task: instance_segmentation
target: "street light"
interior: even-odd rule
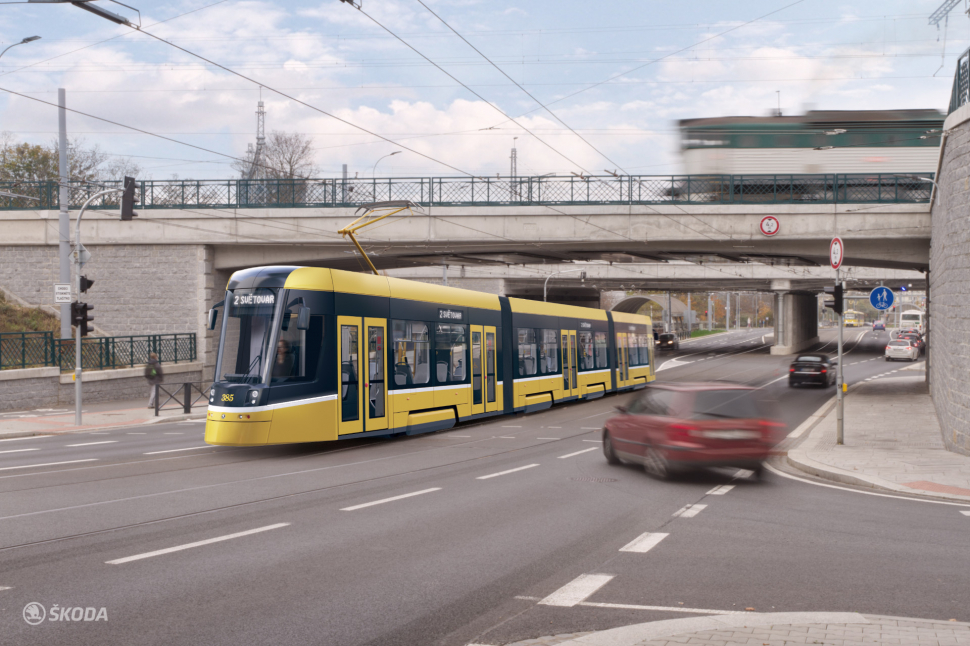
[[[387,157],[393,156],[402,152],[400,151],[395,151],[388,154],[378,159],[375,163],[372,169],[372,179],[376,178],[375,172],[376,174],[376,168],[380,161]]]
[[[11,45],[6,48],[0,53],[0,58],[7,51],[13,47],[20,45],[25,44],[41,39],[41,36],[30,36],[32,37],[27,37],[23,39],[19,42]]]
[[[936,181],[930,178],[914,175],[910,175],[909,177],[923,181],[929,182],[933,185],[935,189],[936,201],[937,205],[941,205],[940,198],[940,188]]]
[[[549,280],[554,276],[564,273],[569,273],[582,272],[582,282],[585,282],[586,275],[586,271],[583,269],[574,269],[570,270],[564,270],[551,274],[546,278],[544,282],[543,293],[543,301],[545,302],[547,299],[547,285]]]

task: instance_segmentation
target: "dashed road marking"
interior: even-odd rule
[[[598,450],[598,447],[592,447],[578,451],[561,456],[559,456],[559,459],[563,459],[568,458],[585,453]]]
[[[584,601],[614,578],[614,575],[598,574],[583,574],[538,602],[539,605],[566,607],[573,607]]]
[[[586,602],[579,602],[578,606],[614,609],[639,610],[670,612],[678,612],[696,614],[733,615],[754,614],[741,611],[730,611],[706,609],[689,608],[681,606],[675,607],[653,606],[625,604]]]
[[[93,442],[81,443],[77,444],[65,445],[68,447],[81,447],[85,446],[98,445],[111,443],[115,443],[118,441],[96,441],[98,442]]]
[[[601,440],[590,440],[584,439],[583,442],[597,443],[597,444],[601,443]]]
[[[624,552],[645,553],[649,551],[670,534],[664,533],[650,533],[648,532],[641,535],[620,549],[619,551]]]
[[[116,565],[153,557],[202,546],[263,532],[283,527],[290,525],[290,523],[280,523],[272,525],[266,526],[232,534],[159,550],[108,561],[106,561],[106,564]]]
[[[27,449],[22,449],[8,450],[0,451],[0,454],[15,453],[40,450],[37,448],[25,448]]]
[[[483,480],[492,478],[528,469],[539,466],[538,462],[533,464],[527,465],[508,470],[487,475],[478,477],[475,479]]]
[[[441,490],[441,488],[431,488],[420,491],[413,492],[392,497],[340,509],[342,511],[351,511],[391,502]]]
[[[701,504],[694,504],[692,505],[687,505],[673,514],[673,517],[688,518],[694,517],[707,507],[707,505]]]
[[[499,436],[499,439],[516,439],[515,436]]]
[[[960,513],[966,516],[970,516],[970,511],[961,511]]]
[[[735,485],[722,485],[715,487],[708,491],[706,495],[723,495],[727,493],[735,487]]]
[[[595,431],[602,430],[598,427],[581,427],[581,430],[597,430]]]
[[[0,468],[0,471],[20,469],[40,467],[52,466],[93,461],[97,461],[97,459],[79,459],[81,460],[62,461],[62,462],[34,464]]]
[[[143,453],[145,455],[151,455],[185,451],[202,449],[217,448],[214,446],[207,445],[205,446],[188,447],[186,448],[165,450]]]

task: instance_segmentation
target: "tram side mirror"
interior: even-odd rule
[[[310,317],[311,311],[309,307],[303,306],[299,306],[297,314],[297,329],[303,331],[308,330],[310,322]]]
[[[208,311],[208,330],[213,330],[215,329],[218,317],[218,310],[215,308],[213,308]]]

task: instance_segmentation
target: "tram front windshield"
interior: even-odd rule
[[[268,362],[273,363],[275,354],[270,347],[277,301],[281,292],[278,288],[231,289],[227,296],[225,331],[221,343],[222,360],[217,375],[225,382],[255,384],[264,382]]]

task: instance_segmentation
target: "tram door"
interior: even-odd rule
[[[362,392],[366,393],[365,412],[365,431],[388,429],[387,392],[387,380],[385,364],[387,354],[385,345],[387,326],[386,319],[365,318],[364,322],[367,342],[366,365],[363,373],[366,377]]]
[[[473,326],[471,328],[471,363],[472,371],[471,375],[472,387],[472,405],[471,409],[472,415],[485,413],[486,385],[487,377],[484,370],[484,349],[483,345],[484,337],[483,326]]]
[[[363,432],[364,428],[363,415],[363,406],[360,352],[360,341],[362,321],[359,317],[338,316],[338,355],[340,359],[338,370],[340,405],[338,428],[338,435]]]
[[[617,361],[617,373],[618,387],[622,387],[628,385],[629,377],[629,358],[628,337],[628,333],[616,333],[616,339]]]
[[[485,397],[485,411],[490,412],[497,411],[500,407],[497,396],[496,390],[497,386],[496,377],[497,352],[496,345],[496,328],[493,326],[484,326],[484,371],[485,379],[484,383]]]
[[[563,397],[567,397],[578,396],[579,392],[577,380],[577,340],[576,331],[570,330],[561,330],[562,350]]]

